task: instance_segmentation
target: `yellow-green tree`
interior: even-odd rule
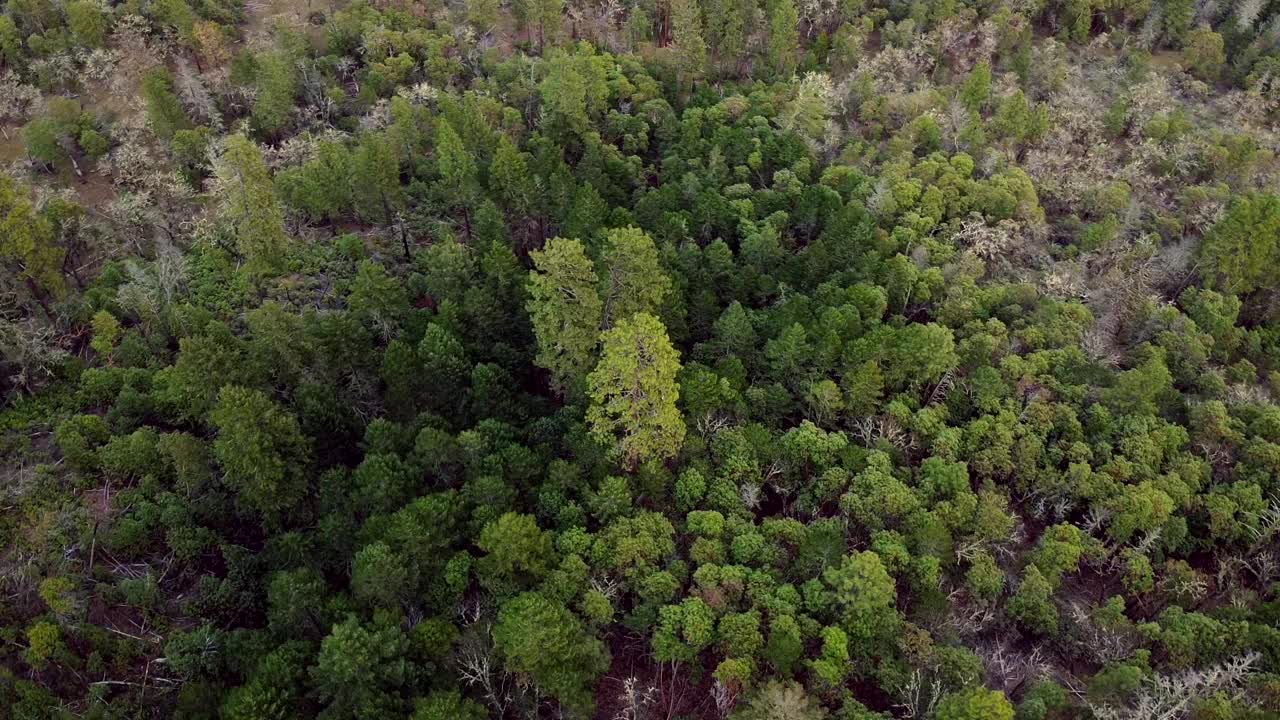
[[[48,296],[61,297],[64,287],[62,268],[66,253],[57,243],[53,226],[46,217],[36,209],[24,189],[7,176],[0,176],[0,261],[10,266],[16,275],[24,280],[35,298],[43,304]]]
[[[680,369],[679,355],[672,345],[662,322],[649,313],[639,313],[621,321],[602,335],[603,347],[600,362],[587,378],[592,403],[587,412],[592,434],[600,441],[612,445],[615,453],[631,464],[671,458],[680,451],[686,431],[684,420],[677,406],[679,391],[676,379]]]
[[[223,470],[225,483],[239,494],[246,504],[269,518],[276,518],[302,500],[306,489],[306,467],[309,456],[308,444],[295,418],[260,391],[236,386],[226,386],[220,391],[217,404],[210,415],[210,423],[219,432],[213,444],[214,454]]]
[[[1223,36],[1206,27],[1202,27],[1190,32],[1187,36],[1183,50],[1184,61],[1189,71],[1197,77],[1207,82],[1214,82],[1219,79],[1226,61]]]
[[[656,246],[648,234],[634,226],[607,232],[602,258],[606,275],[604,279],[605,313],[606,327],[637,313],[655,313],[672,288],[672,282],[662,271]]]
[[[1280,195],[1257,194],[1236,199],[1227,212],[1205,236],[1200,250],[1201,273],[1211,285],[1236,293],[1248,293],[1258,289],[1270,289],[1280,284],[1274,269],[1280,260]]]
[[[1002,692],[977,687],[946,695],[939,703],[934,715],[937,720],[1012,720],[1014,716],[1014,709]]]
[[[239,253],[245,257],[249,271],[257,275],[269,275],[282,270],[288,238],[285,231],[283,212],[269,171],[259,148],[242,134],[236,134],[226,139],[225,150],[217,166],[217,174],[223,185],[223,213],[232,225]]]
[[[535,363],[551,372],[553,388],[562,395],[579,388],[593,361],[604,306],[597,292],[594,266],[578,240],[554,238],[547,242],[542,250],[530,253],[535,269],[530,273],[528,309],[538,345]]]

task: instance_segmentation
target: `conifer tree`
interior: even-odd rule
[[[596,290],[597,281],[593,264],[578,240],[555,238],[548,241],[542,250],[531,253],[534,269],[530,274],[528,308],[538,345],[535,363],[551,372],[553,388],[563,396],[579,387],[593,361],[604,307]]]
[[[437,129],[436,155],[441,194],[450,208],[455,208],[462,213],[465,233],[469,240],[471,234],[471,215],[479,194],[476,163],[460,137],[447,120],[441,119]]]
[[[703,36],[702,12],[697,0],[672,0],[672,25],[673,45],[681,75],[680,85],[684,85],[686,81],[691,86],[701,77],[706,66],[707,54],[707,44]]]
[[[605,302],[604,316],[606,327],[614,325],[619,321],[641,312],[654,314],[672,288],[671,280],[662,272],[656,247],[651,237],[635,226],[608,231],[602,258],[606,275],[603,282]]]
[[[354,154],[352,165],[352,191],[362,217],[390,225],[394,222],[398,211],[404,204],[403,190],[399,178],[399,164],[393,145],[383,133],[365,135]],[[405,260],[411,257],[406,227],[400,222],[399,233]]]
[[[772,0],[768,15],[768,33],[767,56],[768,63],[779,78],[787,78],[794,73],[798,60],[797,54],[799,46],[798,24],[799,18],[794,0]]]
[[[175,132],[189,128],[193,125],[174,92],[172,75],[166,70],[162,68],[149,71],[144,78],[142,88],[147,107],[148,118],[156,135],[165,140],[172,138]]]
[[[676,455],[682,446],[686,430],[684,420],[676,405],[679,395],[676,379],[680,369],[679,355],[672,346],[662,322],[648,313],[640,313],[623,320],[602,335],[601,360],[587,379],[592,403],[586,414],[594,435],[601,442],[612,445],[614,452],[633,465],[649,461],[668,459]]]
[[[230,221],[235,235],[238,252],[246,258],[249,271],[257,275],[268,275],[282,270],[288,239],[285,232],[283,211],[276,195],[275,188],[261,152],[257,146],[240,133],[226,139],[225,149],[217,164],[217,174],[223,186],[223,215]]]

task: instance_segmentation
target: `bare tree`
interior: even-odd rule
[[[1148,678],[1129,703],[1123,706],[1088,703],[1089,708],[1098,720],[1176,720],[1185,718],[1194,700],[1220,695],[1236,702],[1245,698],[1247,681],[1256,671],[1255,667],[1260,657],[1257,653],[1250,653],[1201,670],[1190,670],[1175,674],[1155,674]]]

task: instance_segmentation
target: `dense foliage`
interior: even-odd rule
[[[453,719],[562,717],[615,719],[1260,720],[1280,714],[1280,179],[1280,9],[1275,3],[1174,0],[701,0],[240,3],[235,0],[4,0],[0,27],[0,291],[0,718]]]

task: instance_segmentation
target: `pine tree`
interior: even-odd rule
[[[352,169],[352,189],[356,204],[363,218],[391,225],[395,220],[398,211],[404,204],[403,188],[400,183],[400,166],[393,146],[384,133],[365,134],[354,154]],[[401,223],[399,232],[405,259],[410,259],[410,249],[406,227]]]
[[[257,275],[268,275],[282,270],[288,239],[285,232],[283,211],[276,195],[275,188],[261,152],[257,146],[240,133],[227,138],[224,151],[217,164],[217,174],[223,186],[223,215],[231,222],[236,239],[238,252],[246,258],[249,271]]]
[[[165,140],[171,139],[176,131],[190,128],[192,124],[187,114],[181,105],[174,91],[172,77],[168,71],[162,68],[147,72],[143,82],[142,91],[147,107],[148,118],[156,135]]]
[[[1260,288],[1268,289],[1280,286],[1276,271],[1280,258],[1280,196],[1267,194],[1255,194],[1236,199],[1225,214],[1206,235],[1201,246],[1202,275],[1212,284],[1234,293],[1248,293]]]
[[[548,42],[555,46],[560,31],[564,6],[564,0],[528,0],[532,23],[536,26],[538,34],[538,47],[540,53],[545,52]]]
[[[672,23],[673,45],[682,79],[679,84],[683,85],[685,77],[691,86],[703,75],[707,60],[707,45],[704,39],[701,9],[697,0],[672,0]]]
[[[353,182],[354,165],[352,154],[344,145],[334,142],[320,143],[315,159],[298,168],[290,169],[277,175],[276,182],[281,196],[288,205],[303,212],[311,219],[333,221],[350,210],[353,205],[353,187],[365,187],[363,177],[360,184]]]
[[[269,518],[276,518],[302,500],[306,487],[307,441],[300,431],[296,418],[282,409],[260,391],[228,385],[220,391],[217,404],[210,414],[210,422],[219,432],[212,449],[224,472],[227,485],[239,493],[248,505]]]
[[[110,23],[109,16],[104,12],[99,4],[90,0],[76,0],[65,5],[68,27],[75,36],[78,43],[90,47],[100,47],[105,40]]]
[[[466,6],[467,20],[478,33],[486,33],[493,29],[498,21],[500,0],[466,0]]]
[[[480,194],[476,164],[472,154],[468,151],[461,138],[449,123],[442,117],[437,128],[436,151],[437,165],[439,176],[439,187],[446,204],[451,208],[456,208],[462,212],[465,232],[468,240],[471,236],[471,214]]]
[[[679,355],[672,346],[662,322],[648,313],[640,313],[623,320],[602,335],[603,345],[600,362],[587,379],[592,403],[587,413],[593,436],[603,443],[612,445],[615,453],[632,465],[674,457],[682,446],[686,429],[683,417],[676,405],[679,395],[676,379],[680,369]]]
[[[941,699],[933,716],[937,720],[1014,720],[1014,709],[1002,692],[989,690],[980,686],[947,695]]]
[[[489,169],[489,185],[491,190],[506,211],[517,217],[527,216],[532,210],[534,190],[526,155],[520,152],[514,143],[504,134],[499,137],[498,145]]]
[[[767,58],[769,64],[780,78],[790,77],[794,73],[798,60],[799,39],[798,30],[799,16],[794,0],[773,0],[769,12]]]
[[[662,272],[656,247],[648,234],[634,226],[608,231],[602,258],[607,275],[604,279],[605,325],[610,326],[637,313],[655,313],[672,288],[671,280]]]
[[[590,717],[594,700],[592,686],[608,666],[609,654],[603,643],[589,633],[578,618],[563,604],[540,593],[528,592],[517,596],[502,606],[492,633],[495,643],[502,652],[508,670],[525,675],[542,691],[558,699],[561,705],[574,711],[575,716]]]
[[[254,128],[265,137],[275,136],[287,127],[292,117],[295,105],[295,95],[298,89],[298,73],[292,58],[283,52],[278,52],[258,57],[257,79],[258,93],[252,112],[252,120]]]
[[[553,237],[542,250],[531,253],[534,269],[530,275],[528,308],[538,345],[535,363],[551,372],[553,388],[562,395],[575,392],[593,363],[604,306],[596,290],[597,281],[594,267],[579,241]]]

